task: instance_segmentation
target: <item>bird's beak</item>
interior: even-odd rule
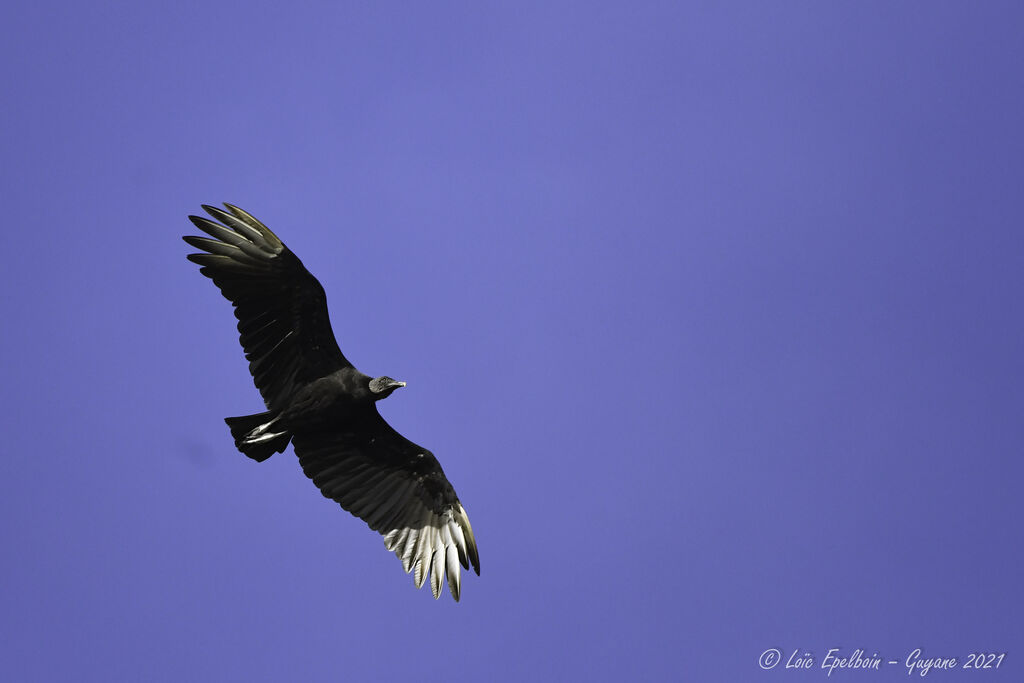
[[[395,382],[395,387],[397,388],[406,386],[406,382],[402,381],[397,381],[399,382]]]

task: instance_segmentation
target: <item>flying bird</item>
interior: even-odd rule
[[[203,204],[211,218],[189,215],[190,222],[211,237],[185,236],[184,241],[203,252],[187,255],[233,305],[240,338],[251,374],[268,410],[253,415],[225,418],[238,450],[259,463],[292,445],[304,472],[322,492],[383,536],[387,549],[395,553],[420,589],[429,575],[433,596],[438,599],[445,576],[454,600],[460,599],[460,566],[479,573],[478,551],[468,516],[433,453],[403,437],[382,418],[375,404],[406,384],[386,376],[371,377],[360,372],[343,356],[331,328],[323,287],[274,233],[245,211],[226,203],[226,211]]]

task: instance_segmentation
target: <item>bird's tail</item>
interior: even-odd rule
[[[236,447],[248,457],[258,462],[262,462],[272,456],[275,452],[279,453],[284,451],[291,438],[291,433],[284,428],[273,428],[279,417],[275,411],[267,412],[245,416],[224,418],[235,440]]]

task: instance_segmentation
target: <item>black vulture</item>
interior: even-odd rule
[[[344,357],[331,330],[323,287],[273,232],[245,211],[226,203],[227,211],[203,204],[203,209],[218,222],[200,216],[188,216],[193,224],[211,237],[184,236],[186,243],[205,252],[187,255],[234,306],[240,338],[254,380],[268,411],[248,416],[225,418],[239,451],[259,463],[292,444],[304,472],[322,492],[383,536],[387,549],[398,555],[406,572],[412,572],[418,589],[430,574],[433,596],[439,597],[444,576],[456,602],[460,596],[460,566],[479,572],[479,557],[469,518],[433,453],[401,436],[380,416],[375,403],[406,384],[384,376],[372,378],[360,372]]]

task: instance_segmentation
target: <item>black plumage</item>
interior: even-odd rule
[[[372,378],[358,371],[340,351],[330,324],[324,289],[271,230],[241,209],[226,203],[227,212],[204,204],[203,209],[218,222],[200,216],[188,216],[194,225],[212,237],[185,236],[185,242],[205,252],[187,255],[234,306],[240,338],[255,383],[268,410],[251,416],[225,418],[239,450],[255,461],[263,461],[292,443],[304,472],[324,494],[384,536],[386,547],[400,558],[406,572],[413,572],[417,588],[430,576],[433,595],[439,597],[444,576],[456,602],[460,596],[460,566],[480,573],[477,547],[467,515],[434,454],[399,435],[379,414],[375,403],[405,384],[385,376]]]

